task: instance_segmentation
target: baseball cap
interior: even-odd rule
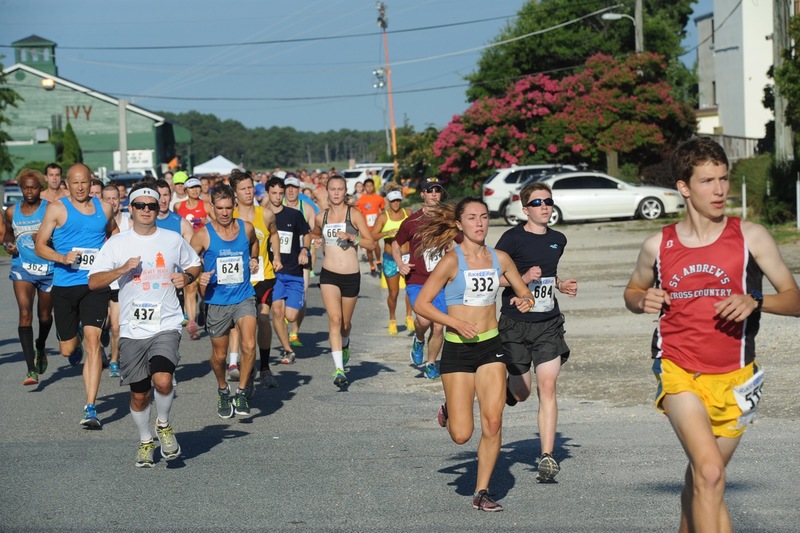
[[[175,184],[182,184],[186,182],[189,178],[188,174],[184,171],[179,171],[174,174],[172,180],[174,185]]]
[[[422,185],[421,190],[426,192],[438,187],[443,191],[443,187],[441,181],[436,177],[429,177],[424,181]]]
[[[201,182],[198,178],[192,177],[187,180],[185,184],[186,188],[199,187],[201,187]]]
[[[402,192],[398,190],[394,190],[387,193],[386,198],[389,201],[402,200],[403,198]]]
[[[277,171],[272,174],[273,176],[278,178],[283,179],[285,178],[287,173],[284,171]]]
[[[288,174],[286,178],[284,179],[284,183],[285,187],[293,186],[296,187],[300,187],[300,183],[299,179],[295,176],[291,174]]]

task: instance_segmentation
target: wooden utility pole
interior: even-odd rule
[[[774,84],[775,139],[775,156],[778,161],[790,160],[794,158],[791,127],[786,124],[786,111],[787,103],[785,98],[780,92],[778,86]],[[773,63],[775,71],[782,66],[785,52],[789,47],[788,27],[789,11],[789,0],[774,0],[773,7]]]

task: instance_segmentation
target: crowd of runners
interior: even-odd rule
[[[548,226],[554,203],[550,187],[535,181],[519,193],[527,221],[505,232],[494,247],[486,245],[490,213],[480,198],[465,198],[455,204],[443,201],[444,185],[434,176],[419,184],[421,208],[412,213],[400,187],[386,187],[382,197],[371,178],[356,195],[347,195],[347,181],[334,171],[260,174],[234,170],[229,176],[209,178],[169,172],[163,179],[147,178],[130,189],[94,179],[86,165],[72,165],[63,181],[59,166],[51,163],[44,172],[25,168],[17,178],[23,197],[2,216],[3,245],[12,258],[10,277],[19,307],[19,338],[27,367],[23,385],[35,385],[48,366],[45,344],[54,320],[61,354],[73,365],[83,364],[85,398],[80,425],[89,429],[103,427],[95,404],[104,368],[131,391],[130,412],[140,438],[134,465],[152,468],[156,447],[167,461],[182,453],[170,418],[182,330],[194,341],[205,331],[211,342],[210,363],[216,383],[216,413],[220,418],[247,417],[255,386],[278,387],[269,363],[293,364],[302,342],[310,279],[318,283],[327,318],[333,385],[346,389],[354,313],[361,287],[361,261],[369,262],[369,275],[381,277],[387,292],[387,335],[398,335],[397,306],[403,288],[405,327],[412,332],[408,355],[429,380],[441,379],[445,400],[435,418],[457,444],[469,442],[474,430],[474,403],[478,400],[480,430],[473,507],[487,512],[504,510],[489,493],[489,482],[501,449],[503,410],[527,399],[536,388],[541,455],[537,461],[537,480],[550,483],[560,471],[555,443],[558,414],[556,381],[570,354],[557,295],[578,296],[578,280],[559,274],[558,265],[567,245],[566,235]],[[762,312],[800,316],[800,292],[770,235],[761,226],[724,215],[729,186],[727,157],[719,144],[699,137],[682,144],[671,158],[676,187],[687,203],[686,217],[645,241],[623,298],[632,312],[659,314],[652,349],[657,382],[656,405],[669,419],[689,459],[682,499],[681,531],[730,530],[730,518],[724,501],[725,469],[757,407],[764,378],[756,361],[754,340]],[[766,275],[777,294],[761,294],[762,276]],[[34,302],[38,318],[38,335],[34,338]],[[151,405],[156,407],[155,425],[151,425]]]

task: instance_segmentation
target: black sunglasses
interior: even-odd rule
[[[554,202],[552,198],[536,198],[527,203],[525,207],[540,207],[543,203],[547,206],[553,206]]]
[[[442,187],[438,186],[431,186],[433,187],[428,187],[422,191],[427,193],[434,192],[443,193],[444,189]]]
[[[130,205],[138,210],[142,210],[157,211],[159,208],[159,204],[157,203],[135,202],[132,202]]]

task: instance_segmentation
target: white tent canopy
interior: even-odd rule
[[[235,164],[223,156],[219,155],[210,160],[194,167],[192,172],[194,175],[215,174],[225,175],[230,173],[233,169],[245,170],[240,166]]]

